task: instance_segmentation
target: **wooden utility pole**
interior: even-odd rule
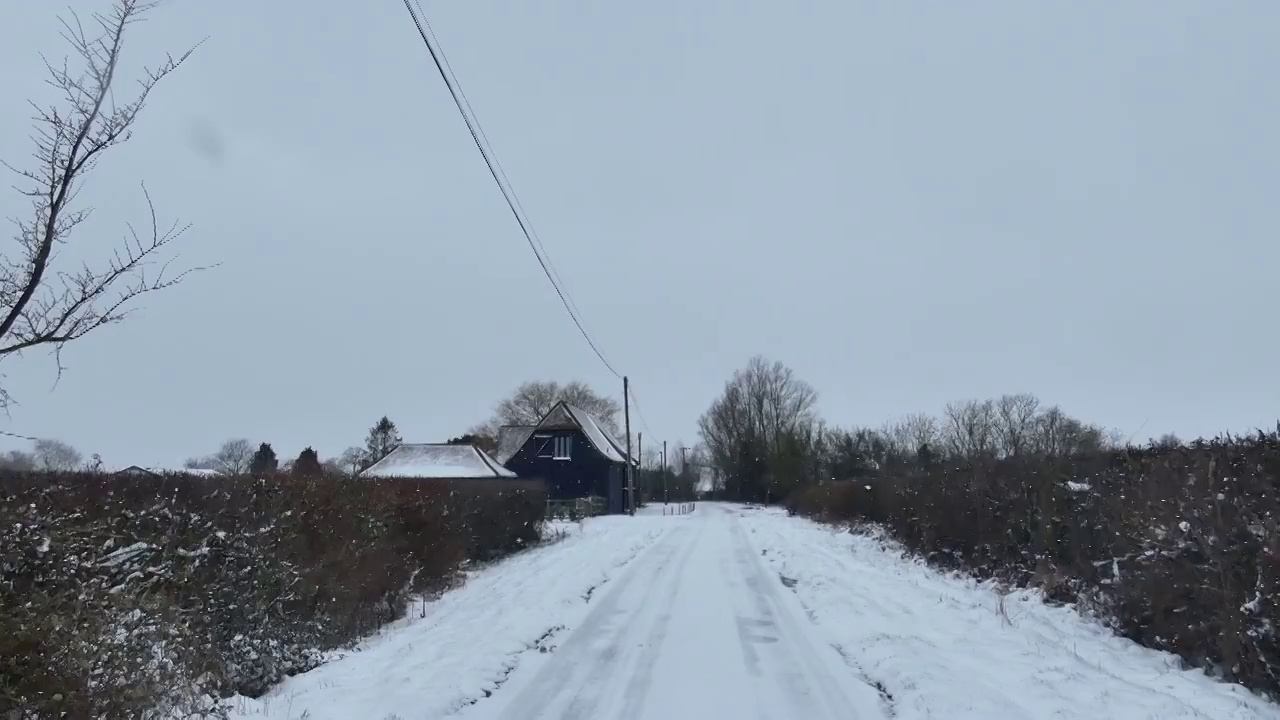
[[[665,506],[668,502],[668,489],[667,466],[667,441],[663,440],[662,461],[662,472],[663,482],[664,504]]]
[[[648,494],[647,489],[647,481],[643,465],[643,432],[637,432],[637,449],[636,453],[640,463],[639,468],[640,479],[643,491],[645,492],[646,498]]]
[[[629,411],[629,377],[623,376],[624,390],[624,412],[627,456],[625,460],[625,485],[627,492],[628,513],[634,517],[635,509],[634,484],[632,462],[630,422]]]

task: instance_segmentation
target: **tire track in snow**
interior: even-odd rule
[[[558,720],[589,720],[602,700],[602,689],[615,686],[613,679],[618,672],[636,652],[630,649],[635,647],[634,637],[641,634],[641,628],[648,628],[657,623],[660,612],[656,604],[646,604],[641,601],[639,608],[618,624],[615,633],[597,638],[597,644],[602,647],[597,665],[583,677],[577,693]],[[690,532],[686,527],[671,533],[669,543],[673,546],[660,557],[652,579],[646,586],[652,588],[661,585],[669,585],[667,596],[678,585],[684,562],[671,562],[679,552],[678,542]],[[697,547],[691,542],[686,542],[686,548],[681,560],[687,560],[690,548]]]
[[[796,709],[795,718],[854,718],[858,715],[854,705],[841,689],[819,654],[819,649],[811,644],[803,627],[796,623],[792,613],[778,592],[779,585],[761,563],[759,554],[754,549],[736,514],[731,521],[731,533],[737,565],[761,620],[771,623],[778,633],[778,641],[770,652],[776,655],[775,663],[787,669],[783,671],[784,687]]]
[[[597,660],[597,669],[600,664],[609,665],[617,654],[616,637],[625,627],[625,613],[619,611],[619,604],[630,597],[630,588],[642,579],[653,577],[667,565],[678,549],[672,540],[680,533],[667,533],[655,543],[639,553],[604,593],[593,609],[557,650],[555,659],[542,667],[509,703],[501,716],[505,720],[536,720],[552,709],[569,688],[574,687],[582,694],[589,677],[575,683],[579,675],[596,675],[592,668],[579,671],[584,663]],[[601,644],[602,639],[613,645]]]
[[[860,681],[873,688],[879,693],[881,703],[887,717],[897,717],[896,698],[884,682],[872,676],[849,650],[837,643],[829,643]],[[778,571],[779,581],[794,594],[797,601],[804,610],[810,622],[815,626],[820,626],[817,615],[797,590],[798,579],[789,577]],[[815,551],[839,567],[845,567],[848,559],[839,557],[836,553],[820,545],[806,546],[808,552]],[[773,556],[775,561],[780,555],[777,549],[784,540],[775,533],[769,539],[768,545],[775,549]],[[782,552],[781,566],[786,567],[786,552]],[[762,550],[761,557],[768,558],[768,550]],[[766,560],[766,565],[772,564]]]
[[[699,531],[692,540],[688,542],[683,555],[678,562],[667,586],[654,624],[649,631],[647,641],[637,660],[631,679],[623,693],[625,704],[620,720],[637,720],[641,715],[652,681],[654,669],[664,643],[674,607],[678,588],[690,559],[698,547],[706,525],[699,525]]]
[[[762,667],[761,647],[766,645],[775,646],[771,651],[770,676],[775,679],[781,678],[783,688],[796,717],[813,717],[816,711],[806,681],[790,648],[780,642],[780,629],[773,609],[764,596],[766,581],[762,581],[746,538],[735,517],[730,522],[731,550],[737,570],[735,578],[743,588],[743,596],[747,598],[752,606],[750,616],[739,615],[736,620],[743,663],[750,675],[763,679],[766,673]]]

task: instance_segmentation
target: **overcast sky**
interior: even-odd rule
[[[823,416],[838,424],[875,423],[957,399],[1028,390],[1080,417],[1147,438],[1169,430],[1190,436],[1273,425],[1280,414],[1277,323],[1280,129],[1280,2],[799,2],[659,0],[641,3],[465,1],[423,3],[499,156],[604,354],[633,380],[652,439],[695,439],[697,417],[754,352],[787,363],[820,391]],[[19,404],[0,430],[64,439],[112,464],[176,464],[235,435],[269,441],[287,457],[311,443],[326,457],[358,443],[378,416],[389,414],[409,441],[441,441],[479,421],[523,379],[581,380],[620,396],[620,388],[577,334],[521,236],[399,1],[172,0],[128,35],[125,72],[209,38],[154,94],[130,143],[103,159],[80,198],[98,209],[74,240],[101,253],[146,211],[138,184],[145,179],[163,216],[194,224],[180,245],[182,263],[222,265],[142,304],[135,317],[65,350],[66,373],[54,390],[54,361],[40,352],[0,366]],[[0,158],[22,162],[29,150],[30,112],[20,98],[45,99],[39,53],[61,57],[56,2],[9,0],[0,23]],[[27,211],[10,190],[0,195],[4,216]],[[106,7],[108,0],[71,0],[80,12]]]

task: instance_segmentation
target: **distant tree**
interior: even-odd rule
[[[825,478],[839,481],[865,478],[873,475],[878,471],[880,462],[889,446],[876,431],[863,428],[858,428],[851,430],[839,430],[833,431],[827,441],[828,465]]]
[[[70,472],[81,468],[83,460],[81,453],[67,443],[53,439],[37,439],[33,445],[33,452],[36,461],[37,469],[53,472]]]
[[[93,453],[89,461],[86,466],[86,470],[93,473],[99,473],[103,472],[104,462],[99,453]]]
[[[291,472],[295,475],[306,477],[316,477],[324,474],[324,469],[319,459],[318,454],[312,447],[308,446],[299,455],[293,464]]]
[[[346,449],[340,456],[337,461],[342,473],[353,477],[359,473],[362,468],[367,466],[364,463],[367,452],[363,449],[354,446]]]
[[[899,459],[908,460],[919,452],[919,448],[926,445],[936,445],[940,435],[937,419],[927,414],[915,413],[906,416],[895,422],[887,424],[881,434],[890,451]]]
[[[340,461],[336,459],[331,458],[324,460],[321,464],[324,475],[337,477],[344,476],[348,474],[346,469]]]
[[[1051,456],[1063,456],[1094,452],[1106,449],[1109,443],[1107,432],[1099,426],[1088,424],[1067,415],[1056,405],[1046,410],[1037,417],[1031,447],[1040,454]]]
[[[621,408],[618,401],[608,396],[598,394],[587,385],[577,381],[562,385],[554,381],[531,381],[524,383],[515,390],[511,396],[499,403],[490,422],[477,429],[491,436],[496,436],[496,428],[503,425],[533,425],[540,421],[558,402],[563,401],[582,409],[604,423],[611,432],[618,432],[618,418]]]
[[[362,464],[362,469],[372,465],[388,455],[403,442],[394,423],[387,416],[383,416],[370,430],[366,440],[366,449]]]
[[[1174,433],[1166,433],[1159,438],[1151,441],[1152,448],[1161,449],[1171,449],[1181,447],[1183,444],[1182,440]]]
[[[248,472],[254,453],[251,441],[242,438],[226,440],[215,454],[205,457],[188,459],[184,465],[189,469],[211,469],[227,475],[242,475]]]
[[[1040,404],[1039,399],[1029,393],[1005,394],[995,401],[996,415],[994,422],[998,453],[1002,456],[1009,457],[1024,455],[1030,451]]]
[[[35,456],[31,453],[15,449],[0,455],[0,470],[5,470],[17,472],[28,472],[36,469],[36,461]]]
[[[923,443],[918,449],[916,455],[916,462],[922,468],[932,468],[941,459],[939,455],[929,443]]]
[[[816,410],[817,392],[785,365],[755,356],[727,382],[723,392],[699,420],[699,430],[711,464],[725,477],[727,494],[733,499],[770,501],[778,499],[806,474],[813,473],[813,464],[808,461],[812,445],[820,434]]]
[[[997,447],[997,412],[995,402],[989,399],[984,401],[972,400],[948,404],[945,408],[942,435],[944,440],[954,455],[967,458],[972,458],[995,455]]]
[[[491,453],[497,449],[497,442],[495,438],[489,435],[477,433],[468,433],[448,440],[446,444],[453,445],[473,445],[486,452]]]
[[[273,474],[278,470],[278,459],[276,454],[270,444],[265,442],[260,444],[259,448],[254,454],[249,463],[249,473],[257,477]]]

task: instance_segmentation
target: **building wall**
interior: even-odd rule
[[[545,481],[551,499],[571,499],[595,496],[606,498],[609,513],[623,512],[622,464],[612,462],[593,447],[579,428],[539,431],[504,465],[522,478],[536,478]],[[562,460],[536,456],[542,440],[536,435],[571,436],[570,460]]]

